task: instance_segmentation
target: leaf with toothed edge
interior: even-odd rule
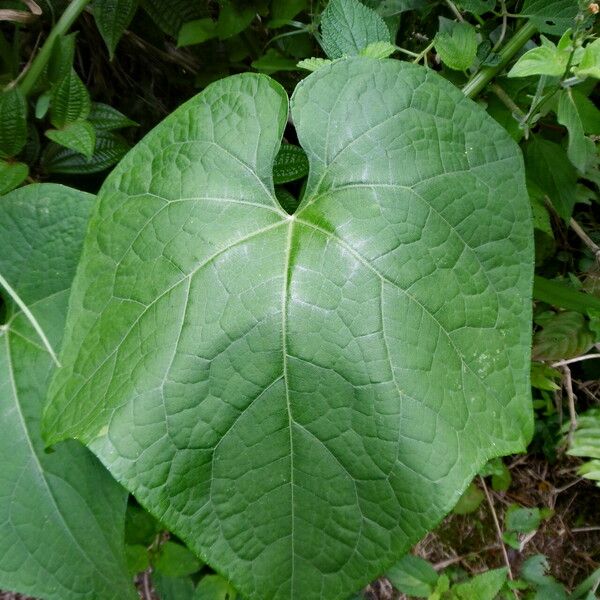
[[[83,441],[142,504],[248,598],[341,599],[387,569],[450,510],[472,478],[489,458],[523,450],[533,430],[529,385],[531,286],[533,266],[532,226],[521,155],[515,143],[485,111],[432,71],[399,61],[353,57],[323,67],[300,82],[291,100],[291,117],[311,167],[304,197],[293,216],[282,210],[275,197],[272,172],[289,111],[286,92],[267,75],[243,74],[218,81],[174,112],[131,151],[103,184],[90,225],[71,300],[61,368],[52,384],[43,424],[48,444],[73,436]]]

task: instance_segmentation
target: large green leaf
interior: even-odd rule
[[[126,574],[123,545],[123,535],[126,495],[92,454],[73,440],[51,453],[45,452],[40,433],[40,417],[53,362],[27,316],[15,304],[7,322],[0,330],[0,402],[2,474],[0,478],[0,588],[10,589],[49,600],[122,600],[135,598],[133,586]],[[82,246],[85,228],[93,196],[57,185],[47,184],[24,187],[5,196],[0,203],[0,274],[29,309],[50,344],[55,348],[59,345],[66,315],[68,293]]]
[[[171,115],[126,156],[102,187],[71,298],[66,341],[44,421],[49,443],[73,436],[85,442],[140,502],[250,598],[341,599],[390,566],[452,507],[480,467],[491,457],[523,449],[531,431],[529,377],[532,229],[521,156],[515,144],[493,119],[435,72],[399,61],[356,58],[333,62],[307,77],[294,92],[291,116],[311,167],[305,197],[293,217],[281,209],[274,196],[272,170],[287,118],[287,98],[282,88],[265,75],[243,74],[216,82]]]

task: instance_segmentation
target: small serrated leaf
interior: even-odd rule
[[[47,137],[60,145],[73,150],[84,155],[89,158],[93,155],[96,141],[96,133],[91,123],[84,121],[78,121],[69,124],[60,129],[52,129],[45,132]]]
[[[330,0],[321,17],[322,47],[330,59],[356,55],[373,43],[381,41],[391,43],[389,29],[381,16],[357,0]]]
[[[382,41],[378,41],[370,44],[359,52],[359,55],[373,58],[382,59],[387,58],[393,54],[396,50],[396,46],[388,42]]]
[[[88,91],[84,84],[73,69],[71,68],[67,74],[55,85],[52,91],[52,96],[50,110],[50,120],[53,126],[57,128],[61,128],[76,121],[82,120],[86,119],[90,112],[91,107],[91,103]]]
[[[25,145],[27,137],[27,105],[24,96],[17,87],[1,92],[0,93],[0,158],[5,158],[15,156],[22,150]]]
[[[451,23],[449,31],[440,31],[436,34],[434,42],[436,50],[440,58],[445,65],[452,69],[462,71],[467,69],[472,65],[477,53],[477,35],[473,26],[465,22]]]
[[[314,57],[305,59],[298,62],[297,65],[300,68],[313,72],[329,64],[331,64],[331,60],[318,57]]]

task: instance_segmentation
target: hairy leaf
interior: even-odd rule
[[[99,31],[107,46],[111,60],[114,56],[117,45],[121,37],[131,22],[138,6],[138,0],[94,0],[93,7],[93,13],[95,21]]]
[[[273,173],[273,179],[275,184],[281,184],[299,179],[306,176],[309,170],[308,160],[303,149],[297,146],[290,144],[282,144],[276,157],[274,162]]]
[[[468,23],[464,22],[460,23],[453,23],[449,31],[441,31],[436,34],[435,41],[435,48],[444,64],[455,70],[466,70],[473,62],[476,56],[477,48],[477,37],[474,27]]]
[[[365,6],[358,0],[330,0],[321,18],[322,46],[328,57],[332,59],[356,55],[371,44],[379,41],[390,43],[390,32],[382,17],[371,9]]]
[[[293,216],[283,211],[275,198],[271,173],[287,118],[288,101],[283,88],[264,75],[245,74],[218,81],[176,111],[131,151],[104,184],[90,227],[71,302],[66,341],[45,416],[45,433],[51,444],[70,436],[84,440],[137,499],[249,598],[343,598],[392,564],[454,505],[472,477],[490,457],[522,449],[531,432],[529,369],[532,231],[521,156],[516,145],[493,119],[452,85],[427,69],[398,61],[355,58],[326,65],[301,82],[293,95],[291,116],[311,167],[305,197]]]
[[[108,131],[135,126],[139,125],[114,108],[108,105],[101,103],[93,102],[87,119],[94,127],[95,131]]]
[[[83,120],[89,115],[91,107],[91,101],[87,90],[84,84],[72,68],[54,87],[52,93],[52,97],[50,109],[50,118],[51,122],[54,127],[61,128],[76,121]]]
[[[49,453],[45,452],[40,433],[40,414],[53,364],[29,318],[15,306],[0,333],[0,415],[3,431],[0,441],[0,454],[3,458],[0,482],[0,587],[52,600],[80,600],[85,597],[100,600],[122,600],[136,597],[125,567],[123,535],[126,494],[91,454],[77,442],[70,442]],[[30,310],[51,345],[57,349],[62,335],[69,290],[81,248],[89,211],[94,196],[56,185],[47,184],[24,187],[4,197],[0,203],[0,273]]]

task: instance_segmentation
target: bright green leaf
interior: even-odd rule
[[[218,81],[177,110],[127,155],[102,186],[71,301],[68,334],[45,416],[45,432],[51,444],[74,434],[90,446],[123,484],[193,550],[250,598],[337,598],[356,590],[393,564],[454,505],[476,472],[491,457],[524,449],[532,430],[529,379],[532,231],[521,156],[515,143],[485,111],[433,71],[400,61],[359,58],[337,61],[302,80],[291,99],[291,119],[312,167],[303,200],[292,217],[281,208],[273,194],[273,164],[289,115],[285,91],[267,76],[247,73]]]
[[[596,481],[598,486],[600,486],[600,409],[591,409],[577,416],[577,427],[572,436],[571,445],[567,453],[572,456],[576,456],[588,459],[580,469],[579,472],[582,476]]]
[[[129,26],[138,7],[138,0],[93,0],[92,8],[95,21],[99,31],[108,49],[110,58],[112,60],[118,43],[124,32]]]
[[[389,29],[381,16],[357,0],[330,0],[321,18],[322,46],[328,57],[334,59],[344,56],[353,56],[359,54],[361,50],[376,42],[391,42]]]
[[[127,544],[125,547],[125,553],[128,571],[133,576],[148,569],[150,565],[150,561],[148,551],[146,547],[142,545],[133,545]]]
[[[561,388],[557,383],[561,380],[562,376],[561,372],[543,363],[536,362],[532,362],[531,375],[531,382],[532,386],[540,390],[555,391]]]
[[[27,105],[24,97],[17,87],[0,93],[0,158],[4,158],[16,156],[24,147],[27,139]]]
[[[48,138],[60,145],[73,150],[84,155],[89,158],[93,155],[96,141],[96,133],[91,123],[84,121],[78,121],[66,125],[62,129],[48,130],[45,133]]]
[[[300,68],[313,72],[329,64],[331,64],[332,60],[316,57],[305,59],[298,62],[297,65]]]
[[[21,184],[27,177],[29,173],[29,168],[25,163],[0,160],[0,195],[6,194]]]
[[[161,545],[157,555],[153,560],[153,567],[159,572],[167,576],[174,577],[182,577],[190,575],[196,572],[202,567],[202,563],[187,548],[180,544],[171,541],[167,541]]]
[[[477,50],[477,36],[473,26],[465,22],[452,23],[450,31],[439,31],[435,37],[435,48],[442,62],[451,69],[463,71],[469,68],[472,64],[476,56]]]
[[[560,308],[578,311],[585,314],[590,310],[600,311],[600,299],[590,294],[583,293],[566,284],[559,281],[548,280],[539,276],[535,276],[534,281],[534,298]]]
[[[282,144],[275,159],[273,169],[273,182],[277,185],[297,180],[304,177],[308,174],[309,170],[308,160],[305,152],[301,147],[290,144]]]
[[[568,88],[560,91],[559,95],[557,116],[558,122],[567,128],[568,132],[568,145],[567,154],[571,162],[581,173],[585,173],[588,166],[593,163],[596,155],[596,151],[594,142],[585,136],[582,122],[572,95],[572,90]]]
[[[53,370],[52,360],[26,315],[15,307],[0,334],[0,415],[3,431],[0,441],[0,454],[3,458],[0,485],[0,536],[5,552],[0,553],[0,587],[49,600],[80,600],[89,596],[99,600],[124,600],[137,598],[126,570],[123,537],[126,494],[90,453],[77,442],[70,442],[49,453],[45,452],[39,429],[39,420],[49,377]],[[45,184],[24,187],[3,197],[0,203],[0,272],[32,314],[51,346],[58,349],[62,336],[70,286],[78,260],[93,196],[63,186]]]
[[[508,77],[524,77],[536,75],[561,76],[565,73],[568,64],[570,52],[567,50],[559,50],[553,43],[549,42],[548,43],[532,49],[524,53],[513,66],[508,73]]]
[[[54,87],[52,91],[52,97],[50,109],[50,119],[53,126],[57,128],[62,128],[66,125],[82,120],[86,119],[90,112],[91,106],[90,98],[87,90],[84,84],[72,68]]]
[[[217,22],[210,18],[204,18],[202,19],[198,19],[184,23],[179,32],[177,40],[177,44],[179,47],[183,47],[202,43],[213,38],[217,37],[218,33],[217,26]]]
[[[195,591],[194,600],[236,600],[237,596],[237,592],[228,581],[219,575],[207,575],[201,579]]]
[[[378,41],[370,44],[359,52],[359,55],[368,57],[381,59],[390,57],[396,50],[396,47],[392,44],[388,42],[382,41]]]
[[[582,78],[589,77],[600,79],[600,39],[596,39],[585,47],[579,64],[574,70],[574,72],[577,76]]]
[[[454,585],[451,589],[450,600],[495,600],[501,589],[507,580],[507,568],[501,568],[487,571],[473,577],[469,581]]]
[[[404,594],[421,598],[428,598],[433,592],[438,580],[438,575],[431,564],[425,560],[417,556],[411,554],[407,554],[390,569],[386,572],[386,576],[395,588]]]

